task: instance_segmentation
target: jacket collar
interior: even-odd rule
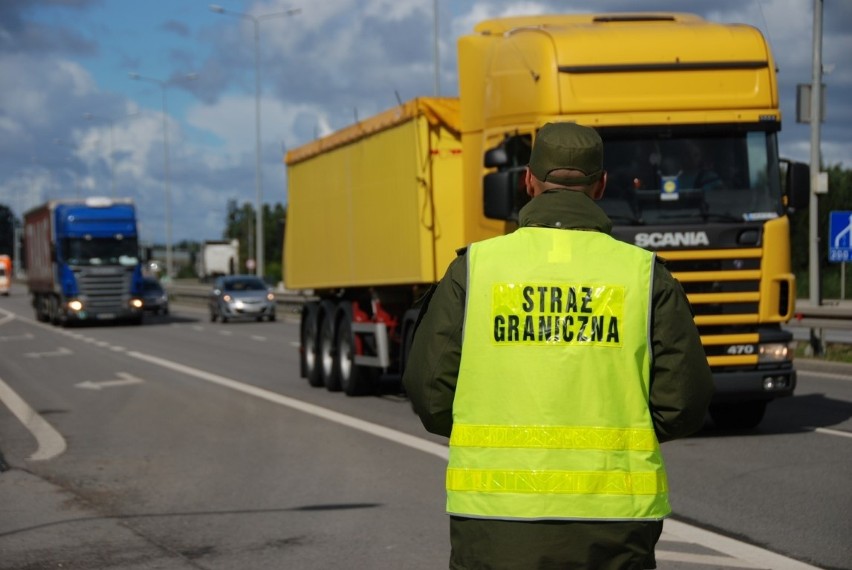
[[[521,209],[519,216],[519,223],[520,227],[531,226],[539,226],[563,229],[579,229],[596,231],[609,234],[612,229],[612,222],[595,202],[584,193],[565,189],[566,190],[548,190],[533,199]]]

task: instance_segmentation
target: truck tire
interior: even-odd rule
[[[754,400],[756,401],[737,402],[714,404],[711,405],[709,411],[711,417],[717,427],[723,429],[732,429],[739,430],[756,428],[760,423],[764,417],[766,406],[768,402],[765,400]]]
[[[340,304],[337,315],[337,328],[336,343],[337,349],[334,361],[338,379],[342,389],[347,396],[358,396],[374,392],[377,369],[355,364],[355,357],[358,353],[357,340],[353,332],[352,322],[353,318],[351,305],[347,302]]]
[[[323,383],[319,362],[318,340],[319,336],[319,315],[317,303],[308,303],[303,306],[301,319],[300,336],[300,362],[302,377],[306,378],[310,386],[321,387]]]
[[[52,325],[57,326],[61,323],[60,315],[59,304],[58,300],[56,296],[50,295],[49,301],[48,320]]]
[[[336,392],[341,390],[340,378],[335,366],[335,360],[337,352],[336,337],[336,328],[337,306],[333,301],[321,301],[319,310],[320,316],[319,343],[319,359],[323,382],[327,390]]]

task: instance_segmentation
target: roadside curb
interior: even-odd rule
[[[803,371],[814,371],[831,372],[839,374],[849,374],[852,378],[852,363],[847,363],[823,360],[814,358],[796,358],[794,361],[794,368]]]

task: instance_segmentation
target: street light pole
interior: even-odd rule
[[[126,118],[135,116],[139,113],[131,113],[122,117],[115,118],[102,116],[87,112],[83,114],[83,118],[90,121],[96,119],[104,120],[108,122],[110,129],[110,153],[109,158],[111,174],[111,189],[113,199],[116,195],[116,183],[114,159],[114,122],[119,118]]]
[[[296,15],[301,11],[297,8],[280,12],[265,14],[257,16],[246,13],[232,11],[217,5],[210,5],[209,9],[215,13],[248,19],[253,23],[254,31],[255,102],[256,144],[256,164],[255,183],[256,187],[255,224],[256,235],[255,272],[259,277],[264,277],[264,251],[263,192],[262,171],[261,110],[260,54],[259,50],[260,24],[261,20],[277,17]]]
[[[168,83],[163,80],[151,77],[145,76],[135,72],[129,72],[130,79],[145,81],[158,85],[161,89],[162,93],[162,109],[163,129],[164,151],[164,171],[165,205],[166,245],[166,272],[169,279],[173,278],[172,221],[172,208],[171,185],[167,113],[167,91]],[[189,79],[197,78],[197,74],[191,73],[184,76]]]

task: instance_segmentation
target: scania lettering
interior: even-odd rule
[[[719,425],[745,428],[759,424],[769,400],[792,394],[796,379],[788,346],[792,339],[780,326],[792,316],[796,284],[790,269],[788,208],[806,204],[807,166],[790,163],[783,183],[777,147],[781,124],[774,59],[761,32],[746,25],[713,23],[683,12],[511,16],[482,22],[458,42],[459,98],[418,98],[288,152],[288,220],[283,263],[287,288],[308,290],[317,298],[303,307],[300,345],[302,373],[312,385],[353,393],[370,391],[374,380],[398,378],[404,367],[417,310],[409,310],[422,293],[443,275],[457,248],[516,229],[518,210],[527,200],[522,178],[538,128],[549,122],[575,122],[595,127],[604,139],[608,184],[601,206],[614,222],[613,236],[659,252],[689,296],[717,386],[711,414]],[[519,342],[615,341],[623,322],[590,320],[581,332],[578,314],[506,314],[494,319],[494,337]]]
[[[658,249],[666,247],[690,247],[709,246],[710,243],[706,233],[702,231],[695,232],[671,232],[659,233],[661,232],[647,233],[641,232],[636,234],[635,239],[635,245],[645,248]]]

